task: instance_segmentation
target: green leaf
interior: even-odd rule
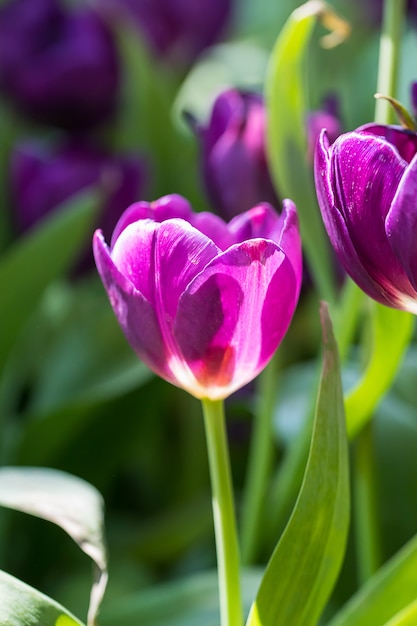
[[[417,597],[416,581],[417,561],[417,535],[372,576],[334,617],[328,622],[327,626],[365,626],[385,624],[391,619],[409,605],[415,602]],[[394,620],[393,624],[398,624]]]
[[[217,573],[212,571],[199,574],[195,574],[182,580],[178,580],[143,590],[132,595],[127,596],[105,609],[100,617],[100,626],[138,626],[142,624],[148,626],[219,626],[219,599]],[[243,602],[247,610],[259,584],[261,573],[256,569],[245,569],[242,575],[242,592]]]
[[[349,523],[349,491],[347,445],[339,364],[336,345],[327,308],[323,304],[321,313],[322,319],[324,352],[323,367],[309,456],[302,486],[293,513],[268,565],[257,596],[248,619],[247,626],[312,626],[316,624],[334,585],[343,559]]]
[[[54,523],[63,529],[95,563],[97,571],[91,593],[88,621],[89,626],[93,625],[104,593],[107,581],[107,568],[106,555],[103,538],[103,505],[102,498],[98,491],[88,483],[76,477],[63,472],[46,468],[16,467],[2,467],[0,471],[0,505],[36,516]]]
[[[280,197],[290,197],[297,206],[303,243],[306,255],[321,296],[333,304],[335,300],[334,278],[332,271],[333,266],[329,243],[318,208],[313,178],[312,164],[308,160],[307,151],[306,118],[309,108],[306,92],[306,71],[305,64],[309,49],[309,42],[317,19],[328,15],[329,9],[323,1],[310,1],[301,6],[292,13],[278,37],[270,57],[265,86],[265,93],[268,121],[267,147],[270,170]],[[344,24],[332,14],[336,24]]]
[[[82,626],[81,622],[79,621],[55,601],[19,580],[0,570],[0,624],[3,626]]]
[[[371,417],[378,403],[391,386],[405,352],[409,345],[414,327],[414,316],[409,313],[389,308],[374,302],[369,302],[372,307],[371,354],[364,374],[354,389],[347,394],[345,404],[347,427],[349,437],[354,437],[357,433]]]
[[[45,288],[49,283],[63,274],[70,266],[92,227],[92,222],[97,206],[97,198],[95,194],[84,194],[65,208],[55,213],[48,219],[21,239],[0,258],[0,281],[2,292],[0,303],[0,370],[4,367],[6,361],[19,333],[36,306]]]
[[[417,600],[416,600],[401,611],[390,620],[383,626],[415,626],[417,622]]]

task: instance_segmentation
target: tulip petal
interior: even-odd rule
[[[386,220],[386,233],[390,244],[394,252],[404,269],[411,284],[408,289],[404,289],[404,293],[408,292],[410,296],[414,301],[414,311],[416,310],[417,286],[417,249],[416,244],[417,228],[417,157],[416,155],[406,170],[399,185],[390,210]]]
[[[93,240],[94,255],[98,271],[109,297],[110,302],[116,317],[129,343],[141,359],[157,374],[175,383],[175,380],[167,366],[167,357],[164,343],[154,309],[149,302],[119,270],[113,262],[101,231],[96,231]]]
[[[174,327],[175,338],[179,348],[196,380],[191,392],[198,397],[217,399],[225,397],[254,378],[266,364],[277,348],[289,325],[298,296],[297,280],[290,261],[275,243],[261,239],[253,239],[234,246],[211,261],[189,286],[180,300]]]
[[[330,148],[324,132],[320,137],[316,153],[315,171],[317,194],[324,222],[333,246],[345,269],[357,284],[374,299],[386,305],[396,306],[398,302],[398,283],[408,284],[403,269],[387,240],[384,224],[398,186],[407,164],[399,155],[394,146],[381,139],[370,135],[352,132],[341,136]]]
[[[111,247],[112,249],[119,236],[128,225],[142,219],[151,219],[157,222],[161,222],[171,218],[181,218],[190,222],[193,214],[191,206],[187,200],[181,196],[176,194],[172,194],[163,197],[151,203],[143,201],[132,204],[123,214],[117,223],[112,236]]]

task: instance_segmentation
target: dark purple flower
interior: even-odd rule
[[[214,210],[227,219],[245,211],[260,202],[268,202],[275,206],[279,204],[271,181],[266,158],[266,112],[262,96],[256,93],[243,92],[236,89],[230,89],[221,93],[216,99],[207,126],[194,125],[201,143],[203,175],[206,188]]]
[[[170,63],[182,65],[189,65],[197,58],[200,53],[218,40],[223,33],[230,19],[233,0],[96,0],[96,4],[104,10],[111,17],[123,16],[134,22],[153,51]]]
[[[321,133],[322,129],[326,129],[327,135],[331,145],[341,133],[342,129],[339,113],[338,101],[335,96],[329,96],[324,99],[321,109],[310,111],[307,115],[306,123],[307,129],[307,154],[309,161],[313,162],[315,151],[317,141]]]
[[[125,207],[143,193],[145,174],[144,166],[141,160],[131,155],[112,155],[82,140],[72,140],[52,147],[38,142],[25,142],[17,145],[12,153],[10,174],[12,203],[16,228],[21,233],[37,224],[50,213],[60,208],[63,203],[82,191],[94,186],[99,187],[103,194],[104,202],[99,220],[106,236],[110,236],[114,227]]]
[[[382,304],[417,313],[417,134],[399,127],[370,124],[342,135],[331,146],[324,130],[317,146],[315,165],[316,188],[323,219],[331,241],[344,268],[356,283],[370,296]]]
[[[118,60],[115,45],[110,31],[98,14],[89,8],[80,8],[69,11],[56,0],[11,0],[0,8],[0,90],[25,114],[40,122],[68,129],[84,129],[97,124],[108,118],[115,108],[119,78]]]
[[[297,303],[301,281],[301,245],[295,206],[287,199],[280,217],[268,204],[260,205],[237,217],[227,224],[213,214],[193,213],[187,200],[172,194],[152,203],[137,203],[123,215],[113,235],[111,246],[107,246],[101,231],[95,232],[93,244],[97,267],[117,318],[130,344],[140,357],[155,373],[199,398],[222,399],[252,380],[265,366],[279,345],[289,325]]]

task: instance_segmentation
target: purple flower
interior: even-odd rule
[[[233,0],[96,0],[97,5],[103,9],[111,18],[121,16],[127,18],[135,23],[153,51],[165,60],[182,65],[189,65],[199,56],[202,51],[210,46],[220,38],[230,19]]]
[[[279,204],[272,184],[267,164],[265,142],[266,112],[262,96],[256,93],[243,92],[236,89],[230,89],[221,93],[215,100],[209,121],[206,127],[194,123],[196,131],[201,143],[203,176],[208,195],[215,211],[227,219],[234,217],[260,202],[268,202],[275,206]]]
[[[322,129],[326,129],[329,142],[333,143],[342,131],[339,113],[338,101],[335,96],[328,96],[324,101],[321,109],[310,111],[307,116],[307,142],[308,146],[307,153],[309,161],[313,163],[317,140],[319,137]]]
[[[417,233],[417,134],[398,127],[369,124],[342,135],[330,146],[324,130],[317,146],[315,166],[315,174],[318,199],[327,232],[344,268],[356,283],[370,296],[382,304],[417,313],[417,249],[415,244]]]
[[[91,186],[99,186],[103,193],[104,202],[100,220],[104,231],[109,237],[125,206],[135,200],[143,192],[145,173],[144,165],[139,158],[128,155],[112,155],[86,141],[72,140],[51,147],[39,142],[23,142],[17,145],[12,153],[10,177],[11,185],[11,198],[16,230],[21,233],[34,226],[43,218],[60,207],[67,200]]]
[[[260,205],[237,217],[227,224],[213,214],[206,213],[194,214],[186,199],[172,194],[152,203],[137,203],[124,214],[115,230],[110,248],[106,244],[101,231],[95,232],[93,244],[97,267],[117,318],[129,342],[139,356],[155,373],[199,398],[222,399],[250,381],[265,367],[280,343],[289,325],[297,303],[301,280],[301,248],[296,211],[292,202],[286,199],[282,213],[279,217],[269,205]]]
[[[0,90],[25,114],[40,122],[68,129],[84,129],[106,120],[115,109],[119,77],[117,53],[113,39],[107,26],[93,10],[86,8],[67,10],[56,0],[11,0],[0,8]]]

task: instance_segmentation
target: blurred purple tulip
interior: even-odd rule
[[[228,89],[220,94],[215,100],[207,127],[193,123],[201,144],[203,176],[208,195],[215,211],[226,219],[230,219],[260,202],[268,202],[277,208],[278,202],[269,173],[266,157],[265,137],[266,129],[266,112],[262,96],[260,94]]]
[[[308,113],[306,121],[307,127],[307,155],[310,162],[314,161],[315,150],[317,141],[321,133],[322,129],[326,129],[329,142],[332,144],[341,133],[342,129],[339,112],[338,101],[337,96],[329,96],[324,99],[322,107],[317,110],[313,110]]]
[[[63,203],[89,187],[98,185],[104,196],[103,208],[99,219],[106,236],[110,236],[114,227],[126,206],[144,193],[145,173],[144,163],[138,158],[128,155],[112,155],[84,141],[72,140],[49,148],[42,143],[26,142],[17,145],[12,153],[10,178],[11,186],[11,200],[14,211],[14,218],[17,231],[22,233],[40,222],[45,216],[58,209]]]
[[[124,214],[115,230],[110,248],[106,244],[101,230],[95,233],[93,243],[96,264],[116,316],[130,344],[144,362],[162,378],[186,390],[197,398],[222,399],[252,380],[266,365],[279,345],[289,325],[297,303],[301,281],[301,247],[295,206],[287,199],[279,217],[269,205],[260,205],[235,218],[228,224],[213,214],[205,213],[194,214],[186,199],[172,194],[152,203],[137,203]]]
[[[399,127],[370,124],[342,135],[331,146],[324,130],[317,146],[315,169],[317,194],[324,222],[331,241],[342,264],[347,272],[363,291],[379,302],[388,306],[417,313],[417,248],[415,244],[417,235],[417,134]]]
[[[226,28],[231,16],[233,0],[96,0],[96,4],[111,18],[124,17],[135,23],[151,49],[158,55],[170,63],[186,66],[192,64],[201,52],[219,40]]]
[[[80,8],[69,11],[57,0],[10,0],[0,8],[0,91],[25,114],[40,122],[68,129],[85,129],[105,121],[115,109],[119,79],[118,59],[114,41],[107,26],[97,13],[88,8]]]

